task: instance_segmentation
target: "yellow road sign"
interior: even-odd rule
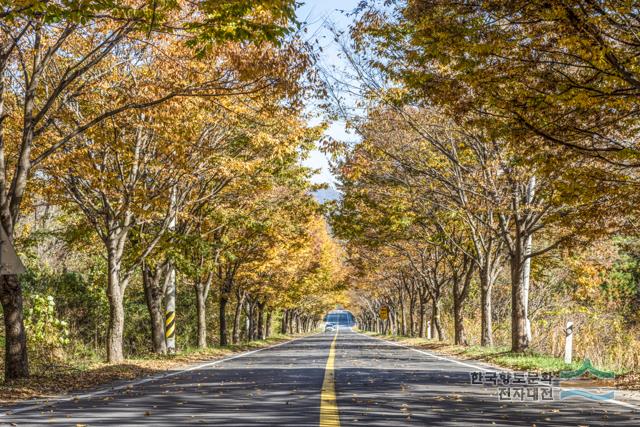
[[[388,318],[389,311],[388,307],[384,306],[381,306],[379,310],[379,315],[382,320],[387,320]]]

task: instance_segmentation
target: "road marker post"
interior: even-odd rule
[[[170,354],[176,354],[176,318],[175,314],[176,310],[176,269],[172,260],[169,269],[165,291],[165,339],[167,351]],[[176,226],[176,217],[177,213],[176,200],[176,187],[171,188],[170,205],[173,211],[173,215],[170,220],[169,227],[169,231],[174,231]]]
[[[565,333],[565,343],[564,362],[567,364],[571,364],[572,360],[572,354],[573,332],[573,322],[568,321],[566,326]]]

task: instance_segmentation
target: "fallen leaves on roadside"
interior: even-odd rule
[[[201,362],[219,359],[235,353],[262,347],[284,341],[290,338],[284,337],[266,342],[242,344],[229,349],[211,348],[195,351],[191,353],[167,356],[147,355],[148,358],[128,360],[121,364],[113,365],[105,363],[91,363],[81,368],[68,365],[62,365],[32,366],[33,373],[30,378],[2,384],[0,378],[0,403],[7,403],[36,398],[48,398],[73,392],[97,388],[118,381],[127,381],[146,376],[161,374],[170,370]],[[0,369],[4,366],[0,355]]]
[[[630,372],[616,377],[614,384],[616,388],[632,390],[640,390],[640,372]]]

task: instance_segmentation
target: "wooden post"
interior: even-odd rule
[[[566,326],[565,333],[566,338],[565,339],[565,345],[564,362],[569,365],[572,361],[572,354],[573,332],[573,323],[570,321],[568,321]]]

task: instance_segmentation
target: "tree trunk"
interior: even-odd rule
[[[269,338],[271,334],[272,313],[272,310],[268,310],[267,313],[266,317],[265,334],[265,338]]]
[[[493,346],[492,325],[492,296],[493,280],[487,268],[480,269],[481,307],[481,346]]]
[[[399,334],[398,333],[398,327],[397,316],[394,310],[390,310],[389,314],[390,334],[395,335]]]
[[[164,319],[162,305],[163,292],[161,284],[161,274],[158,268],[155,273],[144,263],[142,265],[143,285],[148,312],[149,310],[153,352],[159,354],[165,354],[167,351],[165,339]]]
[[[197,326],[198,348],[207,348],[207,329],[206,316],[207,310],[206,303],[213,279],[213,272],[209,272],[204,283],[198,280],[195,285],[197,308],[197,319],[198,317]]]
[[[405,303],[404,298],[401,298],[400,304],[401,316],[401,335],[406,336],[406,316]]]
[[[419,302],[419,323],[420,321],[419,328],[419,337],[424,339],[425,335],[425,301],[421,300]]]
[[[416,298],[410,298],[409,311],[409,336],[414,337],[415,335],[415,330],[414,326],[415,321],[414,317],[415,299]]]
[[[287,328],[288,324],[288,310],[284,309],[286,310],[283,310],[281,321],[281,325],[280,330],[283,335],[286,335],[288,332]]]
[[[123,350],[124,312],[123,302],[124,298],[124,291],[126,288],[126,283],[121,283],[120,272],[120,257],[116,252],[116,248],[108,248],[108,286],[107,290],[110,312],[107,343],[107,357],[109,363],[118,363],[124,360]]]
[[[2,195],[9,196],[10,203],[5,201],[0,213],[0,219],[9,240],[13,241],[15,223],[19,215],[21,200],[23,199],[31,167],[30,156],[33,140],[35,123],[33,119],[33,111],[35,104],[36,89],[41,72],[34,71],[31,75],[30,84],[25,88],[22,144],[11,188],[7,189],[7,182],[4,133],[4,120],[7,116],[4,105],[5,87],[5,79],[9,56],[4,56],[0,68],[0,166],[2,170],[2,184],[0,191],[10,193]],[[21,285],[17,275],[11,274],[0,277],[0,300],[3,310],[5,341],[4,375],[5,381],[10,381],[29,377],[29,369],[26,332],[24,325],[23,298]],[[40,62],[40,49],[36,49],[34,64]],[[7,54],[9,45],[2,43],[0,49]]]
[[[445,337],[444,331],[441,324],[440,317],[440,303],[439,298],[432,298],[432,324],[437,332],[439,342],[440,341],[444,341]]]
[[[464,327],[463,304],[459,298],[454,298],[454,308],[453,306],[454,314],[454,340],[455,344],[460,345],[466,345],[468,344],[466,339]]]
[[[123,348],[124,316],[123,297],[123,291],[117,283],[109,286],[109,294],[108,296],[110,308],[110,313],[108,331],[107,353],[108,363],[118,363],[124,361]]]
[[[233,325],[232,340],[233,343],[236,344],[240,342],[240,331],[241,327],[240,323],[241,319],[242,307],[244,303],[245,297],[245,293],[239,290],[236,293],[236,305],[234,315]]]
[[[287,329],[291,334],[294,333],[293,325],[294,315],[293,311],[290,310],[288,313],[287,322]]]
[[[229,299],[226,293],[222,293],[219,298],[219,346],[227,346],[228,344],[227,324],[226,319],[226,310]]]
[[[253,341],[255,338],[255,303],[250,300],[248,302],[247,316],[248,322],[247,333],[247,337],[248,341]]]
[[[265,339],[264,320],[264,310],[265,304],[263,301],[262,303],[258,303],[258,308],[257,312],[258,318],[257,326],[258,332],[258,337],[261,341]]]
[[[202,283],[197,283],[195,287],[196,294],[197,310],[197,326],[198,348],[207,348],[206,331],[207,327],[206,322],[206,298],[204,286]]]
[[[5,381],[9,381],[17,379],[24,378],[29,376],[26,336],[24,327],[23,312],[23,303],[22,290],[17,275],[5,275],[0,278],[0,300],[3,309],[5,332]]]
[[[464,314],[463,309],[468,296],[470,284],[472,279],[475,268],[473,262],[469,257],[465,256],[464,259],[463,270],[462,274],[456,274],[453,279],[453,300],[454,322],[454,342],[458,345],[468,345],[464,327]]]
[[[523,352],[528,348],[529,344],[526,331],[526,314],[524,304],[524,292],[522,279],[523,277],[523,264],[520,250],[516,249],[515,253],[510,257],[511,277],[511,290],[512,314],[511,318],[512,322],[512,352]]]

